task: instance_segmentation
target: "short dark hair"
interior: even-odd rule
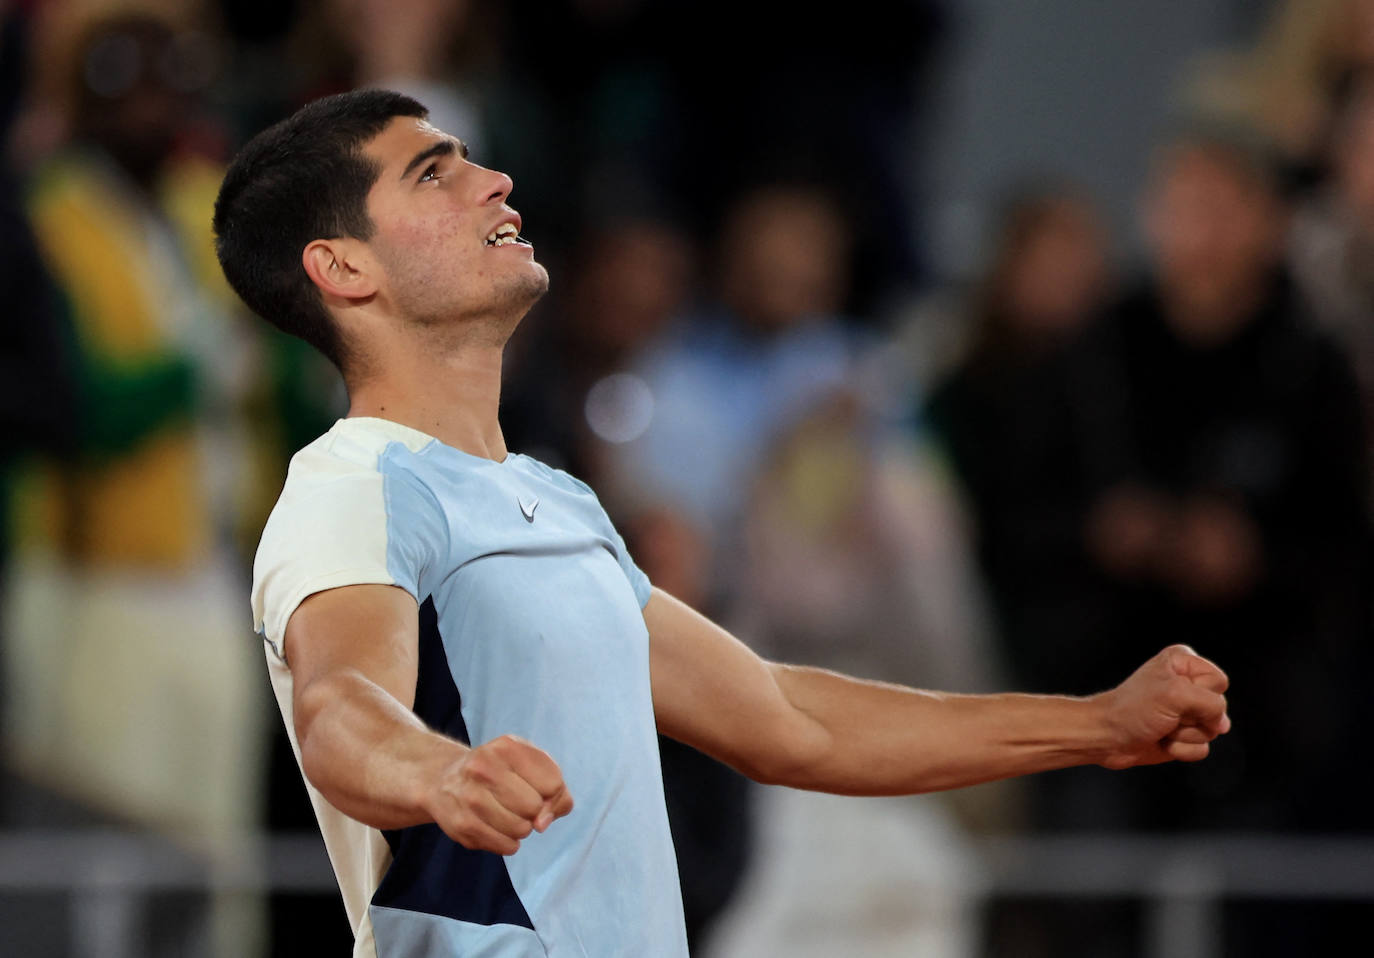
[[[218,191],[213,222],[218,260],[230,285],[251,309],[285,332],[309,342],[343,371],[349,351],[302,264],[302,251],[312,240],[348,237],[369,240],[374,228],[365,201],[381,170],[361,150],[396,117],[427,118],[427,108],[400,93],[380,90],[359,90],[318,99],[252,138],[235,156]]]

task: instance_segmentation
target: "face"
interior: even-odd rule
[[[1231,162],[1203,148],[1184,148],[1169,156],[1158,175],[1146,209],[1147,225],[1163,283],[1195,298],[1231,296],[1237,287],[1250,285],[1276,260],[1280,250],[1282,224],[1276,198],[1266,187],[1235,167]]]
[[[1026,334],[1052,334],[1070,330],[1090,320],[1106,286],[1106,264],[1103,252],[1107,240],[1092,213],[1068,199],[1045,214],[1012,263],[1006,280],[1004,313]]]
[[[847,283],[845,224],[823,198],[800,191],[764,192],[750,198],[732,212],[723,237],[723,291],[728,303],[751,324],[765,330],[783,329],[811,316],[832,314],[840,308]]]
[[[521,317],[548,288],[548,273],[535,261],[531,244],[518,239],[521,217],[506,202],[513,185],[509,177],[469,162],[464,144],[416,118],[397,118],[364,149],[381,170],[366,203],[376,231],[366,244],[380,266],[379,293],[405,320],[426,325],[462,324],[477,334],[488,333],[502,344]]]
[[[197,102],[193,92],[205,74],[191,63],[187,55],[194,49],[195,35],[178,35],[160,22],[136,19],[128,22],[116,21],[92,37],[82,58],[76,122],[82,134],[100,146],[139,183],[152,182],[196,112]]]

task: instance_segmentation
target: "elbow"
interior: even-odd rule
[[[301,771],[308,784],[329,798],[330,792],[329,766],[318,734],[322,726],[327,724],[327,709],[332,696],[326,680],[318,680],[305,686],[296,688],[293,697],[293,723]]]
[[[737,770],[753,781],[763,785],[776,785],[796,787],[805,787],[800,783],[806,779],[807,768],[805,764],[782,759],[775,756],[758,756],[736,766]]]
[[[743,774],[760,784],[787,786],[797,788],[813,788],[825,780],[824,770],[829,752],[829,737],[820,729],[807,722],[788,723],[771,734],[759,735],[758,746],[734,766]]]

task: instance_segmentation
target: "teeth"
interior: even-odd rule
[[[486,237],[486,244],[493,246],[508,245],[517,241],[518,230],[514,224],[508,222],[500,225]]]

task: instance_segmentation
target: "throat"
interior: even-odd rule
[[[370,416],[396,422],[418,430],[468,454],[497,461],[505,460],[508,452],[498,418],[501,386],[501,350],[469,348],[446,354],[422,349],[410,350],[359,384],[350,383],[350,416]]]

